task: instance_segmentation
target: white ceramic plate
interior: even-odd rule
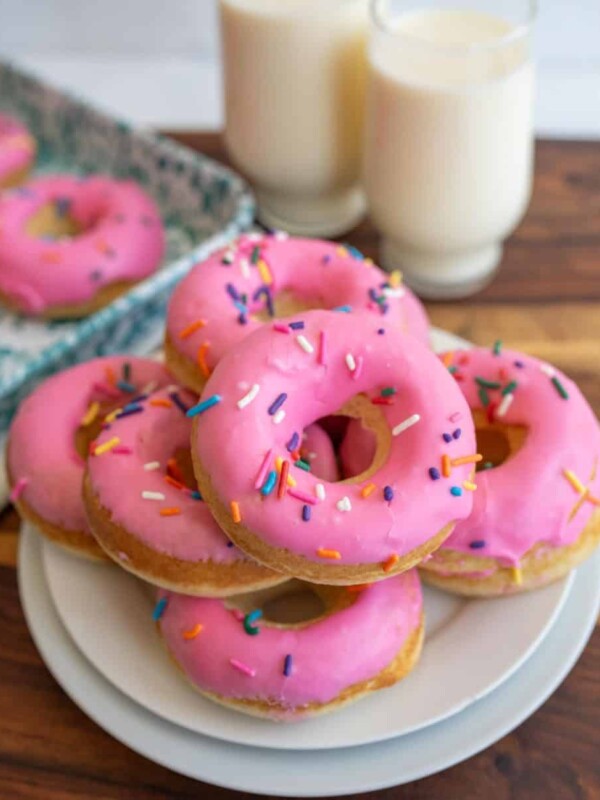
[[[235,745],[192,733],[162,720],[125,698],[100,676],[72,643],[54,609],[43,571],[39,540],[28,533],[22,534],[19,558],[19,579],[22,605],[36,645],[54,676],[72,700],[107,732],[140,754],[181,774],[231,789],[277,796],[331,796],[376,790],[413,781],[442,770],[472,756],[511,731],[537,709],[564,679],[578,658],[594,628],[600,608],[600,551],[576,572],[572,590],[558,619],[537,652],[501,687],[453,718],[422,731],[385,743],[334,751],[274,752],[268,749]]]

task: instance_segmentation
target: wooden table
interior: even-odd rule
[[[574,377],[600,416],[600,143],[541,141],[538,146],[534,198],[527,217],[508,244],[502,269],[494,284],[470,301],[428,305],[433,323],[486,346],[496,339],[550,361]],[[0,518],[0,800],[67,800],[97,798],[109,800],[208,798],[216,800],[234,797],[234,793],[199,784],[176,775],[137,756],[99,729],[64,695],[45,668],[32,643],[19,605],[15,568],[18,522],[15,512],[7,511]],[[508,736],[469,761],[428,779],[371,796],[416,800],[509,800],[574,799],[597,800],[600,796],[600,632],[597,628],[579,663],[557,692],[535,715]],[[215,135],[193,134],[177,136],[181,141],[224,161],[220,140]],[[367,220],[346,239],[372,257],[377,257],[377,235]]]

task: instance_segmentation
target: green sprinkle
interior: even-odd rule
[[[309,463],[301,459],[295,462],[295,466],[307,472],[310,472],[311,468]]]
[[[458,372],[458,367],[454,365],[452,365],[447,368],[449,373],[453,375]]]
[[[563,385],[558,378],[555,376],[551,378],[552,382],[560,396],[564,399],[569,399],[568,393]]]
[[[490,401],[489,396],[487,391],[485,387],[480,387],[478,394],[482,406],[485,408],[489,405]]]
[[[493,354],[497,356],[501,355],[502,345],[502,341],[500,340],[496,340],[493,346]]]
[[[251,263],[253,264],[257,264],[259,260],[260,256],[260,248],[257,246],[255,246],[252,251],[251,256]]]
[[[391,387],[387,387],[381,390],[381,396],[383,397],[387,397],[396,395],[397,391],[395,388]]]
[[[518,387],[518,383],[514,380],[510,382],[502,389],[501,395],[505,396],[514,392],[514,390]]]
[[[493,390],[501,388],[501,383],[495,381],[491,381],[478,376],[474,378],[476,382],[480,387]]]
[[[493,468],[494,466],[493,462],[487,461],[482,463],[481,470],[488,470]]]

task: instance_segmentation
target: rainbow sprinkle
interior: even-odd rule
[[[258,395],[260,390],[260,384],[254,384],[244,397],[241,398],[237,403],[238,409],[245,409],[248,405],[254,401]]]
[[[391,554],[382,565],[383,572],[390,572],[399,561],[399,555],[395,554]]]
[[[321,331],[319,335],[319,342],[318,361],[319,365],[325,365],[327,360],[326,335],[325,331]]]
[[[121,441],[119,437],[113,437],[106,442],[100,445],[96,446],[93,450],[93,456],[99,456],[108,452],[119,445]]]
[[[16,481],[14,486],[9,496],[9,501],[12,503],[16,502],[21,496],[29,483],[29,480],[26,478],[21,478]]]
[[[420,421],[421,418],[419,414],[413,414],[402,422],[394,427],[392,430],[392,435],[397,436]]]
[[[157,602],[155,606],[153,611],[152,616],[153,621],[158,622],[161,618],[165,612],[168,601],[168,597],[163,597]]]
[[[514,400],[514,396],[511,392],[507,394],[505,394],[501,402],[496,411],[496,417],[501,418],[505,416],[508,410],[512,404]]]
[[[272,458],[273,450],[269,449],[265,455],[262,462],[256,477],[254,487],[255,489],[259,489],[263,484],[267,475]]]
[[[394,497],[394,492],[391,486],[385,486],[383,490],[383,495],[384,499],[386,502],[391,503]]]
[[[350,372],[354,372],[355,371],[357,367],[356,362],[354,357],[351,353],[347,353],[345,357],[345,361],[348,368]]]
[[[362,498],[367,498],[375,491],[377,487],[375,483],[370,483],[365,486],[361,490],[360,494]]]
[[[338,560],[342,557],[340,551],[323,548],[318,548],[316,553],[319,557],[332,560]]]
[[[186,411],[186,416],[191,418],[199,415],[218,404],[222,401],[222,397],[219,395],[214,395]]]
[[[243,625],[245,632],[249,635],[253,636],[258,635],[260,631],[259,627],[253,625],[262,617],[263,613],[259,608],[245,615],[243,621]]]
[[[160,510],[160,515],[164,517],[168,517],[180,515],[182,510],[178,507],[168,507]]]
[[[165,496],[162,492],[148,491],[142,491],[141,494],[142,498],[146,500],[159,501],[165,501]]]
[[[306,353],[311,354],[314,352],[314,347],[305,336],[302,334],[295,337],[298,344]]]
[[[156,461],[151,461],[153,462],[148,462],[143,465],[143,469],[146,471],[154,471],[160,469],[161,465],[160,462]]]
[[[233,500],[230,504],[231,515],[232,519],[235,524],[239,524],[242,519],[241,514],[240,507],[238,502]]]
[[[292,654],[287,654],[284,659],[283,673],[284,677],[290,677],[292,672],[293,664]]]
[[[285,496],[287,489],[289,470],[289,460],[284,460],[281,465],[277,495],[278,499],[281,499]]]
[[[80,424],[82,427],[86,427],[90,425],[97,417],[100,410],[100,404],[96,401],[91,403],[81,421]]]
[[[207,322],[203,319],[199,319],[191,323],[179,332],[179,339],[186,339],[202,328],[206,326]]]
[[[274,416],[279,410],[286,401],[288,396],[287,393],[280,393],[277,397],[273,402],[268,408],[268,415]]]
[[[436,468],[433,467],[429,468],[428,473],[431,479],[435,481],[440,479],[441,477],[440,471]]]
[[[311,506],[307,504],[302,505],[302,520],[306,522],[310,521],[311,517]]]
[[[198,365],[204,377],[210,377],[211,371],[206,361],[206,358],[210,345],[208,342],[204,342],[198,349],[197,360]]]
[[[470,491],[476,491],[477,489],[477,485],[471,481],[464,481],[462,485],[465,490]]]
[[[352,505],[349,496],[345,496],[338,501],[336,505],[337,509],[341,512],[350,512],[352,509]]]
[[[230,661],[231,666],[243,674],[249,677],[255,677],[256,673],[256,669],[253,669],[237,659],[231,658]]]
[[[195,639],[199,635],[203,629],[203,624],[198,623],[191,629],[183,632],[182,636],[186,641],[190,641]]]
[[[450,491],[451,495],[458,497],[462,496],[463,492],[461,487],[455,486],[451,486]]]
[[[569,399],[569,395],[567,391],[564,386],[556,375],[551,378],[551,382],[562,399]]]
[[[318,482],[315,486],[315,493],[317,497],[320,501],[324,501],[326,498],[326,492],[324,484]]]
[[[268,474],[266,479],[260,490],[261,494],[266,497],[270,495],[275,487],[277,480],[277,473],[274,469],[268,473]]]
[[[480,454],[472,454],[474,455],[463,456],[452,460],[451,463],[452,466],[459,466],[472,463],[478,463],[483,460],[483,456]]]
[[[288,494],[292,497],[306,504],[311,505],[317,505],[317,498],[304,492],[303,491],[293,487],[288,489]]]

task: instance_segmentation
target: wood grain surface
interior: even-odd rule
[[[433,323],[485,346],[496,340],[553,362],[576,380],[600,416],[600,143],[540,141],[538,145],[534,197],[525,220],[508,243],[502,268],[495,282],[478,296],[463,302],[427,304]],[[45,668],[29,636],[19,603],[15,568],[18,525],[16,514],[10,509],[0,516],[0,800],[141,800],[186,799],[225,800],[242,795],[201,784],[171,773],[133,753],[98,728],[66,697]],[[600,800],[600,632],[598,626],[587,648],[571,674],[548,702],[517,730],[469,761],[419,782],[363,796],[385,800]],[[176,136],[180,141],[222,161],[226,161],[218,135],[191,133]],[[377,234],[367,220],[345,239],[376,259]]]

